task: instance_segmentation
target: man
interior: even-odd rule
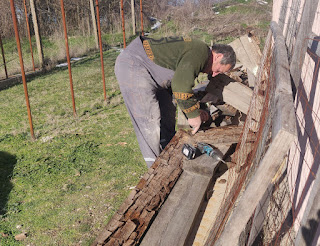
[[[230,45],[213,45],[212,50],[203,42],[189,38],[179,37],[169,37],[158,39],[153,39],[145,37],[138,37],[118,56],[115,66],[115,73],[127,108],[131,118],[142,154],[146,162],[148,167],[150,167],[162,150],[169,142],[175,133],[175,119],[176,109],[172,101],[172,93],[175,100],[188,118],[188,122],[193,129],[191,134],[195,134],[199,130],[201,123],[209,119],[208,114],[199,109],[199,102],[194,98],[192,88],[194,85],[194,79],[202,72],[215,76],[220,73],[225,73],[234,67],[236,60],[235,54]]]

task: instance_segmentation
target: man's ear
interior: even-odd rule
[[[223,54],[221,53],[216,53],[216,60],[220,61],[223,57]]]

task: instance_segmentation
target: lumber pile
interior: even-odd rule
[[[195,97],[200,101],[200,108],[209,112],[211,117],[210,121],[206,123],[206,127],[217,127],[229,125],[242,125],[248,112],[253,92],[251,88],[248,85],[247,80],[248,82],[246,71],[242,69],[242,64],[226,74],[220,74],[207,80],[202,82],[194,88]],[[178,128],[184,128],[188,129],[189,127],[186,117],[181,110],[178,110]]]
[[[214,146],[217,146],[225,153],[230,145],[237,142],[243,128],[239,126],[227,126],[225,127],[213,128],[204,132],[200,132],[192,137],[186,131],[180,130],[174,137],[157,159],[153,165],[143,177],[106,226],[92,244],[92,246],[111,245],[135,245],[140,244],[153,220],[158,217],[162,219],[163,223],[167,224],[161,228],[166,228],[169,222],[175,223],[175,220],[171,220],[171,216],[160,216],[159,209],[163,210],[164,204],[169,200],[168,195],[173,200],[182,202],[187,200],[185,209],[186,213],[181,213],[176,219],[186,226],[187,222],[183,220],[189,221],[188,227],[180,227],[173,223],[170,227],[179,229],[184,231],[176,232],[185,236],[180,240],[186,240],[191,229],[192,223],[196,218],[199,208],[203,201],[203,197],[215,169],[218,163],[213,164],[210,158],[204,155],[192,161],[188,161],[183,155],[181,150],[184,143],[205,142]],[[168,203],[171,211],[179,211],[183,208],[172,204]],[[197,193],[190,209],[190,198]],[[184,187],[186,193],[180,193],[179,188]],[[174,189],[178,189],[176,192],[172,193]],[[250,141],[254,141],[254,135]],[[184,197],[183,194],[188,196],[189,198]],[[183,195],[180,199],[176,197]],[[189,219],[191,215],[194,219]],[[162,237],[160,233],[154,233],[159,235]]]
[[[207,125],[209,127],[218,127],[228,125],[236,125],[243,124],[244,121],[249,109],[254,87],[258,69],[262,55],[259,46],[259,42],[252,32],[250,32],[246,35],[242,36],[228,45],[232,46],[236,54],[238,62],[234,68],[229,72],[225,74],[220,74],[214,77],[209,77],[202,80],[193,90],[196,97],[200,102],[201,109],[209,111],[212,119]],[[179,108],[178,113],[178,128],[189,128],[187,120],[185,116]]]

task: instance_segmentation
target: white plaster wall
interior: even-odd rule
[[[289,187],[293,204],[295,221],[294,227],[296,231],[299,229],[301,219],[303,215],[312,188],[315,173],[309,170],[317,170],[316,166],[319,167],[320,163],[319,159],[320,151],[319,147],[320,129],[320,76],[319,71],[315,73],[317,65],[319,67],[308,53],[301,60],[303,63],[300,84],[296,94],[295,103],[297,123],[298,133],[298,140],[292,146],[289,153],[288,164],[288,175]],[[290,22],[290,15],[292,15],[294,7],[298,4],[298,0],[274,0],[273,5],[273,16],[272,20],[277,22],[284,18],[283,33],[288,46],[290,40],[291,47],[287,47],[290,49],[294,48],[295,37],[288,36],[294,34],[294,29],[292,23],[292,17]],[[318,1],[318,6],[313,6],[317,9],[315,19],[312,27],[312,31],[316,36],[320,36],[320,1]],[[301,17],[305,0],[300,1],[300,7],[294,24],[299,24]],[[287,5],[285,17],[280,16],[283,4]],[[314,245],[320,245],[320,238],[314,241]],[[309,42],[311,37],[305,37],[305,42]],[[320,235],[320,226],[318,229],[318,235]]]
[[[295,225],[295,231],[299,229],[300,224],[314,181],[315,173],[310,169],[316,170],[320,163],[317,163],[319,159],[319,151],[320,123],[320,79],[319,70],[314,69],[320,64],[315,62],[309,54],[306,54],[303,63],[300,84],[296,94],[295,103],[298,132],[298,139],[292,146],[290,150],[288,165],[288,177],[294,209]],[[315,35],[320,37],[320,5],[318,2],[317,10],[312,30]],[[298,17],[297,21],[301,19],[302,8],[300,9]],[[308,42],[311,37],[306,37],[305,41]],[[276,0],[275,5],[280,4]],[[291,11],[289,7],[287,11]]]

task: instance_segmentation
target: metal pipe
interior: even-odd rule
[[[21,74],[23,82],[24,90],[26,101],[27,108],[29,121],[30,126],[30,130],[31,136],[34,141],[35,138],[33,128],[31,111],[29,102],[29,98],[28,93],[26,80],[24,68],[22,53],[21,48],[20,39],[18,29],[17,19],[14,4],[14,0],[10,0],[10,5],[14,27],[15,35],[17,46],[19,57],[21,69]]]
[[[103,84],[104,95],[104,99],[106,102],[106,88],[105,77],[104,68],[103,53],[102,46],[101,29],[100,22],[99,9],[98,0],[96,0],[96,8],[97,22],[98,28],[99,42],[100,50],[101,68]]]
[[[142,0],[140,0],[140,11],[141,25],[141,35],[144,36],[143,22],[143,18],[142,5]]]
[[[26,0],[23,0],[25,12],[26,22],[28,35],[30,47],[30,50],[32,59],[33,71],[35,71],[35,67],[33,53],[31,38],[29,23],[27,9],[26,4]]]
[[[66,52],[68,65],[69,77],[70,82],[70,86],[72,101],[74,117],[76,117],[77,116],[75,102],[74,96],[74,92],[72,78],[71,66],[69,50],[68,39],[66,24],[65,13],[64,7],[64,3],[63,0],[60,0],[61,6],[61,10],[63,23],[65,38]]]
[[[0,43],[2,55],[4,66],[5,73],[7,80],[8,78],[8,74],[6,64],[4,50],[1,36],[1,32],[0,34]]]
[[[125,31],[125,22],[124,15],[123,4],[123,0],[120,0],[121,5],[121,9],[122,23],[123,36],[124,48],[126,48],[126,44]]]

